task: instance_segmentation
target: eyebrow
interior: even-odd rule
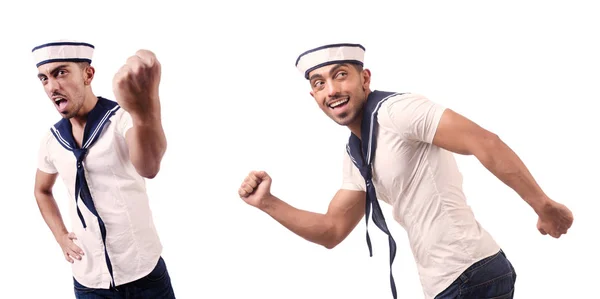
[[[339,68],[344,67],[348,67],[348,64],[346,63],[340,63],[335,65],[329,72],[330,75],[333,75]],[[312,75],[309,79],[309,81],[312,81],[314,79],[319,78],[323,78],[323,76],[322,75],[317,73],[317,74]]]
[[[55,73],[58,69],[62,68],[66,68],[68,66],[65,64],[61,64],[63,65],[60,65],[52,69],[49,73],[50,74],[51,74]],[[38,73],[38,78],[43,76],[47,76],[46,75],[42,73]]]

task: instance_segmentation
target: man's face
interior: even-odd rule
[[[83,105],[86,85],[89,85],[93,77],[94,71],[92,67],[88,65],[86,66],[71,62],[53,62],[42,65],[38,68],[39,73],[38,77],[43,86],[46,93],[62,117],[67,119],[71,118],[77,114]]]
[[[325,114],[340,125],[347,126],[355,122],[360,120],[362,109],[366,101],[370,80],[370,73],[367,69],[360,71],[354,66],[350,64],[333,64],[316,69],[309,73],[309,81],[312,89],[310,93]]]

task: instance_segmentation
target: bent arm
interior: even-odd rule
[[[433,144],[458,154],[469,155],[474,155],[487,169],[508,186],[518,193],[520,197],[528,203],[538,215],[549,199],[543,191],[518,155],[495,134],[481,127],[465,117],[447,108],[442,115],[433,140]]]
[[[330,203],[326,214],[310,212],[296,208],[274,196],[269,197],[261,208],[265,212],[285,227],[299,236],[309,241],[323,246],[329,249],[333,248],[343,241],[357,225],[364,215],[365,203],[365,192],[340,189],[336,194]]]
[[[45,222],[58,242],[59,237],[68,234],[68,232],[65,226],[57,204],[53,196],[52,189],[57,177],[57,174],[51,174],[43,172],[38,169],[36,173],[34,189],[34,193],[38,207]]]
[[[161,123],[160,111],[151,116],[141,117],[132,116],[132,121],[133,125],[126,133],[126,141],[128,145],[130,158],[132,163],[140,175],[150,179],[155,177],[159,172],[162,159],[166,151],[167,145],[167,140]]]

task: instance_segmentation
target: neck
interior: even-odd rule
[[[358,116],[357,117],[354,122],[348,125],[347,126],[353,134],[357,136],[360,140],[361,138],[361,134],[362,118],[362,111],[361,114]]]
[[[84,127],[86,123],[88,114],[95,106],[98,100],[92,91],[88,88],[84,96],[83,104],[75,116],[70,119],[70,121],[73,126]]]
[[[361,131],[363,116],[364,105],[366,105],[369,96],[371,92],[369,88],[364,91],[365,93],[365,99],[363,105],[363,109],[360,109],[359,114],[353,122],[348,125],[347,126],[351,132],[355,135],[360,139],[361,139]]]

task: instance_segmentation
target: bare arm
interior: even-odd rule
[[[331,201],[328,210],[325,214],[311,212],[298,209],[277,198],[270,193],[271,178],[265,171],[253,171],[243,181],[238,191],[239,196],[247,203],[265,212],[285,227],[302,238],[330,249],[334,248],[345,239],[363,217],[365,209],[365,191],[339,190]]]
[[[432,144],[456,153],[466,155],[473,155],[492,173],[499,179],[515,191],[539,214],[549,202],[548,196],[544,193],[520,158],[495,134],[483,128],[461,115],[447,108],[441,118]]]
[[[163,156],[166,150],[167,143],[161,120],[161,108],[159,90],[161,75],[161,65],[154,53],[148,50],[139,50],[132,56],[128,58],[126,62],[113,77],[113,91],[120,106],[131,115],[133,127],[126,132],[126,139],[129,149],[130,158],[138,173],[145,178],[153,178],[158,174]]]
[[[43,172],[38,169],[36,173],[34,189],[34,193],[38,206],[43,218],[57,241],[58,241],[61,236],[68,234],[68,232],[65,226],[56,202],[53,196],[52,189],[57,177],[57,174],[50,174]]]
[[[361,191],[339,190],[330,203],[327,212],[324,214],[311,212],[298,209],[290,205],[274,196],[270,196],[265,200],[261,209],[285,227],[301,237],[309,241],[323,246],[329,249],[333,248],[343,241],[357,225],[364,215],[365,209],[365,193]]]
[[[65,258],[69,263],[74,263],[74,259],[81,260],[81,256],[85,254],[72,240],[77,239],[74,233],[69,233],[66,228],[56,202],[52,193],[52,189],[57,177],[57,174],[48,174],[38,169],[36,173],[34,193],[39,209],[44,219],[62,250]]]
[[[154,178],[159,172],[162,159],[166,151],[167,145],[166,137],[162,125],[160,114],[160,108],[153,116],[151,115],[144,118],[138,117],[132,115],[133,127],[126,132],[126,141],[128,145],[130,158],[134,166],[140,175],[147,178]]]

